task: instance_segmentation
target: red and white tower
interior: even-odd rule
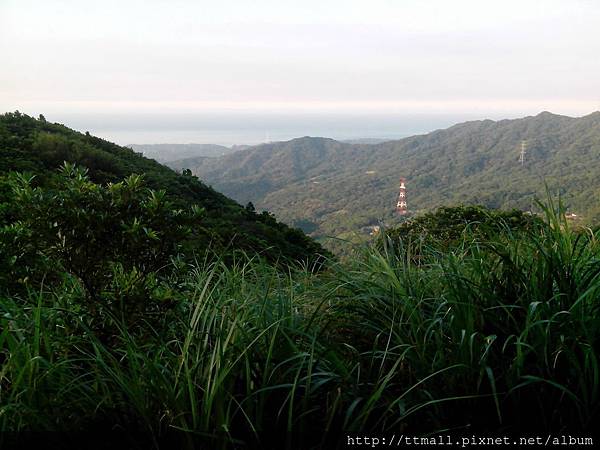
[[[406,192],[406,188],[405,184],[406,182],[405,178],[400,178],[400,182],[399,193],[396,208],[397,213],[401,215],[405,215],[408,211],[407,204]]]

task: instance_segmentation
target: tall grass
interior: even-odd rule
[[[516,234],[508,228],[495,239],[479,242],[467,231],[462,242],[449,252],[440,255],[433,249],[413,246],[402,242],[387,246],[381,251],[368,250],[362,262],[350,270],[341,267],[333,279],[344,287],[334,302],[336,311],[349,311],[369,330],[373,342],[385,342],[385,352],[393,351],[403,362],[408,385],[423,380],[430,374],[445,370],[444,375],[433,381],[434,387],[420,386],[420,395],[431,398],[431,420],[439,427],[470,424],[479,427],[519,427],[556,430],[569,428],[589,429],[598,416],[600,378],[598,373],[600,268],[598,235],[590,230],[571,230],[560,206],[551,204],[544,208],[547,224],[538,230]],[[439,410],[440,401],[463,396],[462,409]],[[411,250],[427,256],[424,263],[416,264],[410,255]],[[390,405],[394,405],[395,396],[389,396]],[[393,364],[395,358],[388,358],[388,364]]]
[[[66,279],[60,288],[40,288],[24,298],[2,298],[0,342],[0,431],[16,433],[34,430],[71,431],[106,428],[123,430],[139,448],[166,448],[174,439],[180,448],[235,448],[255,447],[300,448],[342,446],[341,431],[410,431],[427,434],[446,429],[586,431],[599,420],[600,256],[597,231],[571,230],[558,205],[545,207],[546,226],[522,234],[509,229],[494,238],[482,240],[466,230],[462,241],[444,254],[421,243],[391,242],[381,248],[367,248],[350,263],[331,263],[327,273],[316,275],[305,269],[286,274],[247,256],[229,266],[217,260],[198,263],[171,283],[177,306],[162,318],[131,329],[122,318],[106,316],[104,329],[113,330],[109,340],[78,309],[84,295],[76,280]]]

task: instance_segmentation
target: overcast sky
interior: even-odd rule
[[[0,111],[17,110],[33,113],[104,113],[240,111],[334,112],[405,112],[530,114],[544,110],[579,116],[600,109],[600,1],[596,0],[367,0],[251,0],[163,0],[0,0]]]

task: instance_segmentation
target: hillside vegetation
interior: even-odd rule
[[[66,161],[87,169],[90,180],[101,184],[118,182],[133,174],[143,175],[144,186],[157,191],[165,190],[166,199],[174,203],[174,207],[186,209],[195,204],[204,209],[203,219],[195,229],[195,240],[204,247],[209,246],[219,253],[232,253],[239,250],[259,253],[270,260],[309,262],[315,260],[325,251],[301,232],[276,221],[269,213],[257,214],[251,209],[245,208],[209,187],[190,174],[181,175],[151,159],[146,158],[128,148],[119,146],[86,133],[79,133],[62,125],[49,123],[43,118],[37,119],[18,113],[0,114],[0,203],[4,196],[10,196],[9,189],[3,186],[4,175],[11,171],[28,172],[36,177],[32,180],[33,186],[52,187],[57,176],[57,170]]]
[[[597,298],[600,294],[600,232],[573,232],[561,212],[550,204],[545,221],[480,209],[450,210],[428,217],[419,227],[387,237],[343,264],[332,261],[324,274],[298,269],[286,274],[249,255],[226,265],[219,256],[183,265],[176,258],[161,268],[160,259],[178,253],[177,238],[194,212],[174,216],[150,197],[136,214],[149,220],[173,222],[172,245],[162,249],[141,227],[104,235],[110,249],[130,235],[131,245],[87,259],[96,239],[72,240],[69,225],[78,227],[79,220],[59,222],[60,235],[48,231],[40,244],[36,231],[53,226],[57,212],[43,209],[43,195],[18,176],[10,180],[15,193],[12,209],[23,209],[23,220],[3,228],[0,237],[7,266],[19,273],[0,280],[0,446],[19,447],[43,444],[29,431],[54,431],[43,436],[44,447],[81,448],[86,439],[97,445],[126,448],[231,448],[346,449],[346,434],[389,436],[399,430],[415,435],[493,433],[524,435],[592,434],[600,418],[600,323]],[[128,223],[130,208],[140,203],[134,179],[102,192],[80,173],[66,166],[58,199],[65,198],[75,202],[62,216],[76,218],[78,209],[102,213],[102,197],[122,206],[114,223]],[[20,249],[35,247],[34,258],[21,258]],[[96,282],[90,289],[84,274],[92,274]],[[21,245],[10,247],[16,235]],[[453,233],[436,235],[436,229]]]
[[[344,261],[316,256],[317,245],[300,233],[240,206],[187,175],[180,175],[127,149],[19,114],[8,114],[0,122],[2,169],[0,176],[0,448],[246,449],[347,449],[347,435],[386,436],[399,433],[428,437],[436,434],[529,436],[592,435],[600,419],[600,229],[572,227],[561,203],[538,204],[542,217],[518,211],[497,211],[478,206],[443,208],[382,232],[372,245],[364,246]],[[214,246],[213,239],[226,226],[242,237],[227,246]]]
[[[468,122],[424,135],[372,145],[355,145],[338,142],[331,139],[306,137],[284,142],[265,144],[219,158],[205,158],[196,161],[190,160],[177,168],[187,167],[207,183],[242,203],[251,202],[259,209],[267,209],[284,221],[301,227],[315,237],[329,236],[346,237],[364,226],[377,224],[379,219],[392,224],[399,177],[406,177],[409,208],[415,213],[455,204],[479,204],[494,208],[535,210],[534,198],[545,196],[545,183],[556,193],[560,193],[569,210],[583,216],[589,224],[600,219],[600,173],[596,162],[600,160],[600,111],[577,119],[544,112],[534,117],[512,120]],[[521,140],[528,140],[525,166],[521,166],[518,161]]]

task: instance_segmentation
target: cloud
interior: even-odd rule
[[[598,102],[595,92],[600,92],[600,53],[599,7],[588,1],[531,0],[491,2],[465,0],[454,2],[440,1],[343,0],[297,2],[260,0],[253,2],[142,1],[4,0],[0,6],[0,56],[4,64],[0,76],[0,109],[20,108],[117,111],[153,108],[192,110],[227,109],[286,110],[410,110],[513,110],[550,109],[566,113],[585,113]]]

